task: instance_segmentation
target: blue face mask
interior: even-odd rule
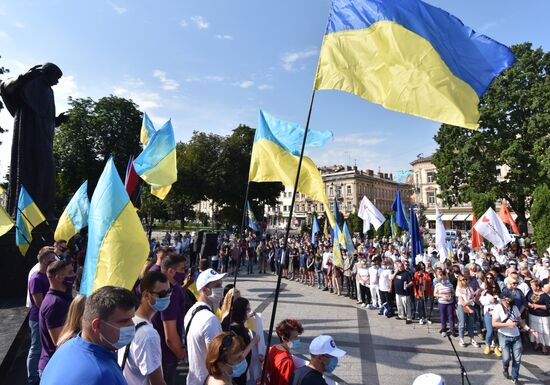
[[[102,321],[106,324],[113,328],[119,329],[119,337],[117,341],[113,342],[110,341],[106,338],[100,333],[100,338],[102,339],[110,345],[116,350],[117,350],[131,343],[135,335],[135,325],[128,326],[119,328],[105,321]]]
[[[153,304],[151,304],[151,308],[157,312],[161,312],[165,310],[170,304],[170,296],[168,296],[161,298],[157,298],[156,302]]]
[[[289,349],[293,349],[296,350],[300,345],[300,340],[298,339],[290,341],[289,340],[288,345]]]
[[[328,363],[325,368],[325,372],[330,373],[332,373],[336,368],[338,364],[338,358],[333,356],[332,355]]]
[[[235,365],[231,365],[232,369],[232,377],[235,378],[239,377],[245,373],[248,367],[248,364],[245,358],[242,361]]]

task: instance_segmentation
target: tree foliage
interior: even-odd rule
[[[436,177],[442,191],[441,197],[448,206],[486,198],[475,194],[488,194],[493,197],[505,198],[518,216],[518,224],[524,232],[527,227],[526,215],[532,204],[531,196],[535,188],[550,181],[550,138],[547,131],[550,126],[550,83],[547,75],[550,68],[550,55],[540,48],[532,50],[531,43],[524,43],[512,47],[517,63],[497,77],[480,101],[480,129],[475,131],[443,124],[434,138],[439,146],[433,157],[433,162],[438,171]],[[507,172],[503,178],[500,174],[500,168]]]
[[[539,250],[545,249],[550,246],[550,190],[546,184],[535,189],[533,196],[533,202],[530,213],[531,217],[530,218],[534,228],[534,237]]]
[[[69,99],[69,121],[57,128],[54,143],[54,155],[56,159],[57,177],[57,209],[62,211],[74,193],[85,180],[89,180],[89,192],[93,191],[108,157],[113,156],[119,175],[124,176],[128,160],[131,155],[136,155],[140,153],[139,135],[142,119],[142,115],[133,102],[116,96],[108,96],[95,101],[90,98],[74,99]]]

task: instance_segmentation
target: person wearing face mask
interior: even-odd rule
[[[215,313],[223,297],[223,292],[222,281],[226,274],[219,274],[214,270],[210,268],[200,273],[196,281],[196,287],[199,294],[198,300],[189,310],[186,315],[184,320],[185,340],[187,344],[189,364],[189,372],[187,376],[187,385],[203,385],[208,375],[208,371],[205,364],[207,352],[207,347],[222,330],[221,324]]]
[[[300,368],[296,369],[291,378],[290,385],[328,385],[323,376],[324,373],[332,373],[338,365],[338,359],[344,356],[346,352],[336,347],[336,345],[332,337],[327,335],[321,335],[312,340],[309,347],[311,358],[309,364]]]
[[[130,345],[118,351],[118,360],[123,370],[123,374],[129,385],[166,385],[163,375],[162,366],[162,353],[159,333],[154,328],[151,321],[155,313],[163,311],[169,306],[171,291],[167,277],[159,271],[145,273],[140,283],[141,302],[132,320],[136,326],[136,334]]]
[[[68,250],[68,246],[67,241],[63,240],[58,240],[54,242],[54,251],[57,260],[67,260],[67,259],[69,255]]]
[[[175,381],[177,364],[185,357],[186,352],[183,343],[183,331],[185,311],[185,294],[176,279],[178,273],[182,273],[186,263],[183,257],[178,255],[168,255],[162,262],[161,271],[167,278],[170,285],[171,292],[169,306],[165,309],[156,313],[151,320],[154,327],[159,334],[161,339],[162,359],[162,364],[165,381],[168,385],[172,385]]]
[[[40,340],[42,347],[38,367],[39,373],[43,371],[56,349],[59,336],[65,322],[72,299],[72,295],[71,291],[75,278],[75,276],[72,265],[64,261],[60,260],[51,263],[47,268],[47,275],[50,285],[50,287],[42,302],[39,313],[39,328]]]
[[[205,359],[205,366],[207,370],[208,376],[204,383],[206,385],[236,385],[235,380],[245,374],[248,367],[246,359],[243,358],[244,352],[244,343],[240,337],[227,332],[224,332],[217,335],[208,346]]]
[[[46,274],[48,265],[55,260],[55,255],[52,247],[46,246],[39,251],[37,258],[38,260],[39,269],[30,276],[28,282],[28,293],[31,303],[31,309],[29,313],[29,326],[31,333],[31,343],[28,354],[27,361],[27,376],[28,384],[33,385],[39,383],[38,364],[41,351],[41,346],[39,328],[39,310],[43,300],[49,289],[50,284]]]
[[[278,324],[276,328],[276,332],[280,340],[279,344],[271,346],[268,355],[268,359],[266,381],[266,385],[288,385],[292,374],[295,369],[295,365],[290,350],[296,350],[300,342],[299,337],[304,331],[303,327],[299,321],[294,319],[285,319]]]
[[[117,362],[115,351],[131,343],[135,334],[135,327],[132,319],[135,314],[135,309],[138,304],[137,298],[128,290],[120,287],[104,286],[96,291],[86,299],[85,308],[82,320],[82,333],[61,345],[50,360],[43,373],[41,380],[42,385],[76,384],[81,385],[98,385],[102,384],[117,385],[126,385],[127,383]]]

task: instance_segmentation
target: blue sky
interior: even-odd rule
[[[159,125],[171,116],[177,140],[188,140],[194,130],[227,134],[240,123],[256,126],[258,108],[280,118],[305,123],[320,45],[324,33],[330,4],[329,0],[225,1],[195,0],[145,1],[141,0],[91,1],[18,1],[0,2],[0,66],[8,67],[13,75],[24,72],[33,65],[49,61],[59,64],[64,73],[61,83],[54,88],[58,112],[67,109],[67,96],[99,98],[111,94],[131,98]],[[387,110],[367,101],[339,91],[318,91],[316,96],[311,123],[312,128],[334,131],[334,140],[327,147],[307,152],[318,165],[357,163],[358,167],[393,172],[410,168],[409,164],[419,153],[430,154],[435,148],[433,137],[440,124]],[[508,45],[527,41],[550,50],[550,36],[547,17],[550,13],[550,1],[468,0],[430,0],[430,4],[446,9],[472,28]],[[0,175],[5,175],[9,161],[12,119],[4,109],[0,116],[0,124],[11,131],[0,136]]]

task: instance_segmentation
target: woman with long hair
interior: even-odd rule
[[[541,349],[542,353],[548,354],[550,345],[550,295],[543,291],[541,281],[537,279],[531,280],[531,292],[527,295],[528,307],[529,326],[537,332],[537,337],[530,333],[530,339],[534,346],[535,350]]]
[[[73,300],[69,308],[67,317],[64,325],[60,333],[57,345],[59,347],[65,342],[79,334],[82,328],[81,321],[84,310],[86,297],[82,295],[77,295]]]
[[[459,345],[464,347],[466,345],[464,341],[464,329],[466,328],[472,344],[475,347],[480,347],[479,343],[475,340],[474,327],[474,320],[475,292],[469,285],[466,278],[462,275],[458,276],[458,277],[455,295],[457,299],[457,310],[459,321]]]
[[[483,306],[483,310],[485,329],[486,329],[485,340],[486,346],[484,350],[484,354],[489,355],[493,349],[493,351],[499,358],[502,354],[498,345],[498,338],[492,325],[492,314],[494,309],[500,302],[500,295],[501,293],[500,288],[496,282],[490,278],[488,278],[489,274],[486,275],[484,284],[486,288],[481,294],[480,298],[480,302]]]

